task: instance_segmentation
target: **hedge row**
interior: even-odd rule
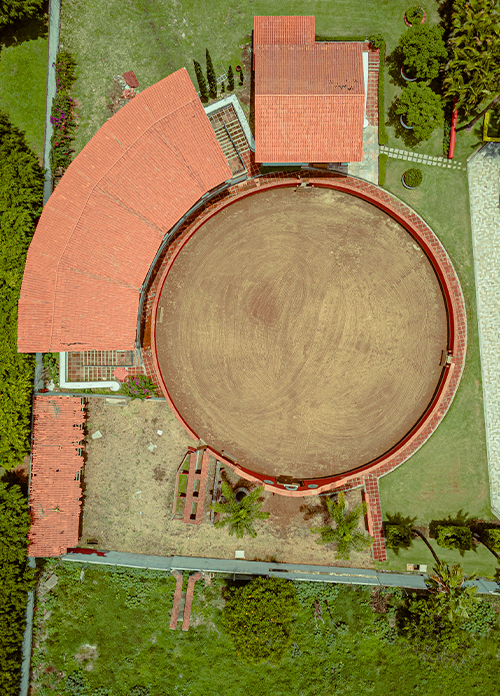
[[[386,167],[386,163],[388,159],[388,155],[384,153],[380,153],[378,160],[378,182],[379,186],[384,186],[385,182]]]
[[[75,80],[75,72],[76,64],[70,53],[66,51],[62,51],[57,54],[56,65],[56,94],[52,102],[51,121],[54,130],[51,140],[51,150],[50,154],[51,170],[53,178],[59,170],[65,170],[70,164],[73,151],[72,146],[76,125],[73,112],[74,102],[70,94],[71,89]]]
[[[336,36],[328,37],[316,35],[315,40],[320,42],[323,41],[351,41],[362,42],[366,41],[366,35],[361,36],[357,35],[343,36]]]
[[[17,306],[27,251],[38,218],[42,210],[44,173],[35,154],[30,150],[21,131],[11,124],[6,114],[0,112],[0,434],[0,465],[6,469],[11,469],[22,463],[24,456],[29,452],[31,397],[33,385],[34,357],[17,353]]]
[[[378,121],[379,145],[383,145],[387,144],[389,139],[385,129],[385,110],[384,87],[384,77],[385,59],[386,45],[384,40],[380,40],[380,54],[379,59],[380,63],[378,81]]]
[[[33,571],[28,567],[26,554],[27,542],[27,535],[30,525],[27,501],[18,485],[10,485],[0,482],[0,653],[0,693],[4,696],[18,696],[20,683],[22,658],[21,649],[25,624],[27,597],[27,591],[33,587]]]

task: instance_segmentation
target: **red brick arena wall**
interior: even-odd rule
[[[294,175],[281,173],[259,177],[238,184],[211,202],[193,219],[188,222],[160,260],[149,288],[145,306],[145,356],[150,355],[155,374],[165,396],[178,419],[195,440],[199,438],[188,418],[183,418],[172,397],[162,375],[157,348],[157,314],[163,289],[172,266],[186,244],[200,228],[218,213],[236,201],[260,192],[287,187],[294,187],[305,181],[311,186],[342,192],[366,201],[390,216],[406,230],[420,246],[432,266],[441,286],[448,322],[448,349],[447,362],[442,371],[440,380],[427,408],[399,442],[379,456],[352,470],[311,478],[288,480],[242,466],[225,457],[222,451],[208,448],[215,457],[236,469],[243,477],[263,484],[268,490],[287,495],[313,495],[330,489],[362,486],[365,478],[376,479],[396,468],[420,448],[436,429],[448,410],[456,392],[464,366],[467,340],[465,305],[457,276],[446,251],[428,225],[408,206],[387,192],[365,181],[348,177]]]

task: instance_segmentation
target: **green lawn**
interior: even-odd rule
[[[164,0],[136,0],[132,3],[121,0],[63,0],[61,23],[61,44],[73,53],[78,64],[75,94],[80,104],[80,124],[76,139],[76,152],[80,150],[109,116],[106,107],[113,76],[133,69],[143,89],[182,67],[186,67],[195,85],[193,58],[205,66],[205,48],[209,48],[217,76],[231,63],[234,67],[241,62],[242,47],[251,40],[254,15],[280,14],[287,15],[316,15],[316,34],[323,36],[384,33],[391,51],[405,27],[403,17],[409,0],[372,0],[362,3],[354,3],[350,0],[292,0],[288,1],[240,0],[188,0],[168,2]],[[427,2],[426,7],[429,17],[437,17],[437,2]]]
[[[122,570],[118,581],[112,571],[89,566],[80,580],[81,565],[64,563],[56,567],[59,582],[44,605],[38,602],[32,666],[36,681],[32,696],[77,696],[128,696],[133,693],[148,696],[246,696],[281,696],[291,694],[303,696],[362,695],[384,696],[388,693],[450,696],[460,691],[479,696],[496,696],[498,692],[497,658],[499,632],[497,627],[485,638],[478,640],[469,655],[458,654],[452,668],[421,662],[394,630],[394,612],[375,614],[370,605],[372,589],[368,588],[300,582],[302,608],[294,625],[291,645],[280,664],[264,663],[252,666],[239,657],[221,622],[223,580],[214,580],[211,587],[205,588],[202,580],[197,583],[189,632],[170,630],[169,623],[174,583],[172,577]],[[322,618],[314,618],[313,601],[319,593]],[[66,676],[73,673],[78,681],[69,692],[66,688]],[[44,627],[40,631],[40,618],[45,615]],[[397,591],[393,599],[395,606],[399,603]]]
[[[460,279],[465,298],[468,318],[468,348],[465,371],[454,402],[443,422],[433,436],[413,457],[392,473],[380,480],[380,488],[383,511],[393,514],[397,512],[417,518],[417,522],[427,524],[432,520],[454,515],[460,510],[472,516],[490,519],[488,479],[475,294],[470,222],[466,173],[437,167],[418,165],[423,174],[423,183],[415,192],[404,189],[401,183],[401,174],[411,163],[390,159],[387,164],[386,187],[416,209],[434,230],[448,251]],[[427,549],[421,556],[415,545],[415,552],[409,554],[414,562],[426,562]],[[390,568],[401,569],[401,563],[391,555]],[[491,568],[491,563],[485,555],[484,568]],[[461,558],[457,551],[452,560],[457,563]],[[471,564],[477,556],[470,556]],[[484,556],[482,552],[476,558]]]
[[[47,54],[48,48],[47,30],[44,19],[36,19],[20,24],[15,32],[0,32],[0,109],[6,111],[14,125],[24,131],[28,143],[42,160],[44,139]]]

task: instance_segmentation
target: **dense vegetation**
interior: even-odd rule
[[[10,485],[0,482],[0,691],[3,696],[18,696],[21,667],[21,648],[25,623],[27,592],[32,586],[32,571],[28,568],[26,555],[27,537],[30,521],[26,500],[17,485]]]
[[[43,172],[34,153],[29,149],[21,132],[11,124],[7,116],[0,112],[0,415],[0,464],[8,470],[21,464],[29,448],[30,418],[34,357],[17,353],[17,306],[27,250],[38,218],[42,208],[43,186]]]
[[[63,696],[127,696],[134,693],[150,696],[217,696],[228,693],[232,696],[300,694],[304,696],[415,694],[425,696],[437,693],[450,694],[463,691],[480,696],[498,696],[497,654],[500,644],[497,597],[463,602],[470,613],[452,632],[450,643],[435,642],[438,649],[434,654],[404,635],[405,620],[411,620],[413,602],[428,601],[430,607],[438,592],[413,596],[401,590],[279,580],[227,581],[215,578],[207,586],[202,579],[196,583],[190,631],[170,631],[168,621],[172,604],[173,579],[156,573],[86,567],[81,576],[82,565],[52,562],[48,566],[60,578],[57,585],[38,607],[35,640],[44,632],[46,637],[35,652],[33,664],[37,684],[32,696],[56,694]],[[278,646],[278,651],[257,663],[253,644],[248,654],[242,643],[235,650],[235,629],[228,619],[233,615],[240,629],[249,614],[253,630],[239,637],[254,642],[259,650]],[[278,622],[269,645],[260,639],[276,618]],[[458,643],[461,647],[453,653],[450,645]],[[53,611],[44,621],[44,610]]]
[[[24,20],[34,16],[40,11],[44,4],[44,0],[3,0],[0,4],[0,29],[16,22],[20,20]]]
[[[52,103],[51,118],[53,129],[50,157],[52,175],[55,176],[58,170],[64,171],[70,164],[73,150],[72,144],[76,127],[73,111],[74,107],[74,102],[71,96],[71,91],[76,76],[75,72],[76,66],[71,54],[66,51],[60,51],[57,56],[56,63],[56,93]]]

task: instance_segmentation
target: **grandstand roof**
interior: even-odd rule
[[[30,498],[30,509],[32,524],[28,537],[30,542],[27,555],[35,557],[51,557],[66,553],[67,548],[77,546],[78,542],[81,496],[79,473],[84,464],[83,455],[78,451],[85,436],[81,427],[84,422],[85,416],[81,399],[54,395],[39,395],[34,398]]]
[[[71,164],[44,208],[28,253],[19,303],[18,350],[22,352],[105,350],[129,350],[134,349],[140,289],[164,235],[205,193],[231,178],[232,174],[186,70],[181,69],[140,93],[102,126]]]
[[[362,44],[353,42],[313,42],[304,32],[302,19],[312,20],[312,34],[314,38],[314,18],[278,17],[256,17],[254,36],[255,74],[255,158],[257,162],[281,163],[312,162],[339,162],[360,161],[362,157],[362,135],[365,99],[362,60]],[[289,41],[285,40],[288,31]]]

